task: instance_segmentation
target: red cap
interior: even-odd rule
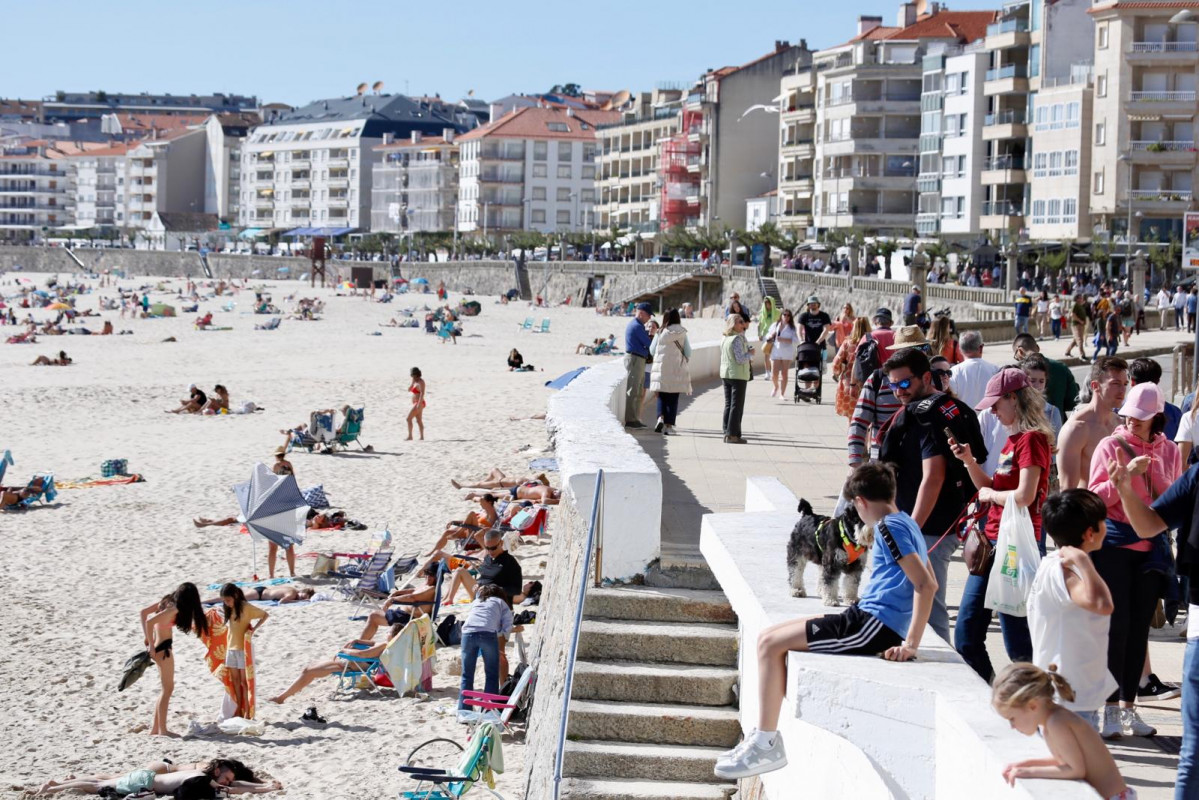
[[[990,408],[1001,398],[1008,394],[1030,386],[1027,376],[1021,369],[1010,367],[1001,370],[988,381],[984,397],[975,408],[980,411]]]

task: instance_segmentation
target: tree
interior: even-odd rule
[[[582,93],[581,87],[576,83],[555,84],[549,91],[548,94],[572,97],[579,97]]]
[[[1090,253],[1092,261],[1101,268],[1105,274],[1109,272],[1109,266],[1112,260],[1110,245],[1106,242],[1094,241],[1090,248]]]
[[[877,253],[883,260],[883,278],[887,280],[892,280],[892,269],[891,262],[893,255],[899,248],[898,243],[891,239],[877,241],[875,246]]]

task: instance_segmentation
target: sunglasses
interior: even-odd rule
[[[932,370],[932,374],[938,376],[952,376],[952,370],[946,370],[942,369],[940,370]]]
[[[492,546],[488,546],[484,545],[484,549],[490,552],[494,552],[502,549],[502,544],[497,544]]]
[[[910,377],[898,382],[894,382],[888,381],[888,385],[893,391],[901,389],[904,390],[908,390],[911,386],[913,382],[913,378]]]

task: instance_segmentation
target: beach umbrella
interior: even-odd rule
[[[149,312],[152,316],[165,317],[172,317],[176,316],[176,310],[173,306],[162,303],[157,303],[150,305]]]
[[[275,475],[263,463],[257,463],[248,482],[236,484],[232,487],[238,501],[241,512],[241,519],[249,531],[253,542],[260,538],[273,542],[281,547],[286,548],[302,542],[308,508],[293,475]],[[253,554],[256,562],[256,546]]]
[[[564,388],[582,373],[588,369],[587,367],[582,367],[566,373],[544,384],[551,389],[560,389]]]
[[[430,282],[426,278],[418,277],[411,282],[419,284],[427,284]]]
[[[8,465],[15,464],[10,451],[6,449],[0,456],[0,482],[2,482],[5,473]]]
[[[47,308],[50,310],[68,310],[72,307],[69,304],[61,302],[56,302],[51,304]]]

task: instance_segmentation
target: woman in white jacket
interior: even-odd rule
[[[664,326],[653,339],[650,349],[652,361],[650,389],[658,393],[658,418],[654,430],[669,435],[674,435],[680,395],[684,392],[690,394],[692,389],[689,372],[689,360],[691,356],[691,349],[686,330],[680,323],[680,315],[678,309],[672,309],[664,315]]]

